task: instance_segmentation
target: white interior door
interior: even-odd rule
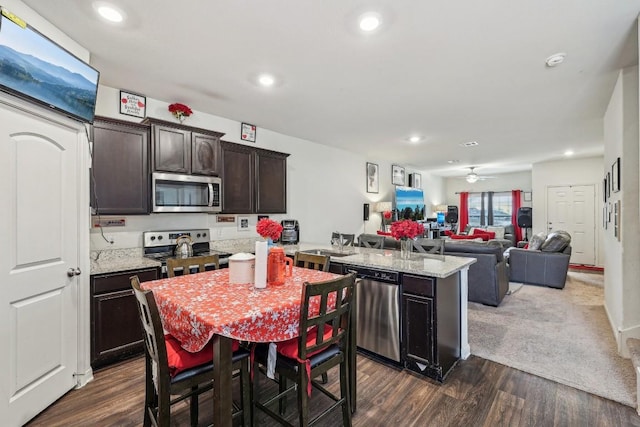
[[[78,264],[78,130],[42,119],[25,112],[0,104],[0,193],[5,200],[0,205],[0,241],[3,248],[0,254],[0,336],[4,345],[0,355],[0,424],[10,426],[22,425],[73,387],[78,355],[78,276],[68,276],[68,271],[76,271]]]
[[[547,231],[551,232],[555,230],[566,230],[571,236],[572,251],[571,262],[576,264],[595,265],[595,187],[591,185],[551,187],[547,188]]]

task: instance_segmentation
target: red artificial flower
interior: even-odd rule
[[[168,109],[174,116],[178,118],[183,117],[189,117],[193,112],[190,107],[184,104],[178,103],[174,103],[170,105],[169,105]]]
[[[391,228],[391,233],[394,238],[399,240],[404,239],[412,239],[419,235],[422,235],[424,232],[424,226],[421,224],[411,220],[403,220],[401,221],[397,221],[392,223]]]
[[[264,219],[259,220],[256,226],[256,230],[258,234],[264,238],[270,238],[275,241],[279,239],[283,228],[281,224],[273,220],[266,218],[262,218]]]
[[[392,212],[390,211],[386,211],[383,213],[383,217],[388,220],[392,218]]]

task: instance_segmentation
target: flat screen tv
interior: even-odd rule
[[[4,16],[0,14],[0,90],[54,110],[84,122],[92,123],[94,118],[99,76],[98,71],[28,25],[23,28]]]
[[[417,188],[397,186],[395,190],[395,207],[396,217],[400,220],[404,219],[421,220],[425,219],[425,207],[423,191],[424,190]]]

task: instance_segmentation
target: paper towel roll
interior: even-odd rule
[[[257,241],[255,245],[255,273],[254,284],[255,288],[266,288],[267,284],[267,265],[268,247],[266,241]]]

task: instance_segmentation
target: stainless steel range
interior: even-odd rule
[[[212,254],[217,254],[219,257],[219,262],[221,267],[228,265],[228,259],[232,254],[225,252],[210,249],[210,237],[208,229],[183,229],[181,230],[174,230],[152,231],[143,232],[143,256],[149,258],[162,262],[162,271],[163,277],[166,277],[166,259],[174,256],[174,252],[176,247],[176,241],[180,236],[187,235],[191,237],[193,244],[193,256],[200,256]]]

